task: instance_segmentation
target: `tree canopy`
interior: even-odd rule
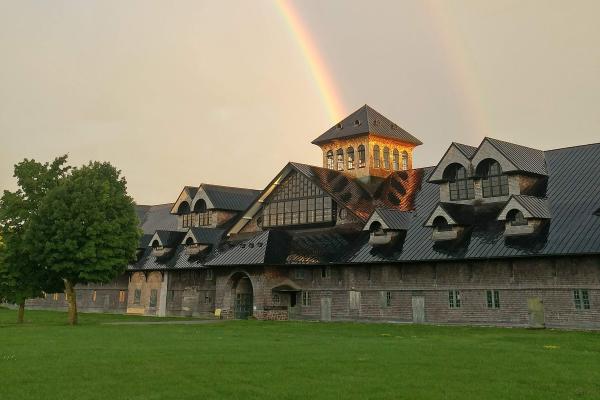
[[[72,324],[77,323],[76,299],[73,288],[77,284],[105,282],[112,280],[124,271],[128,263],[134,258],[140,234],[133,199],[126,193],[126,181],[117,169],[108,163],[91,162],[80,168],[74,168],[70,175],[44,197],[38,212],[32,219],[31,225],[26,234],[29,252],[34,255],[36,261],[61,278],[64,282],[69,304],[69,319]]]

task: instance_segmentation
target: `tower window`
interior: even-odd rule
[[[342,148],[338,149],[336,153],[337,157],[337,170],[339,171],[343,171],[344,167],[344,153]]]
[[[508,195],[508,177],[502,173],[502,169],[499,163],[494,160],[489,159],[483,161],[478,168],[478,173],[482,178],[482,185],[483,197],[494,197]]]
[[[348,147],[347,152],[347,169],[350,170],[354,169],[354,148],[352,147]]]
[[[327,168],[330,169],[334,169],[334,160],[333,151],[329,150],[326,154],[327,164]]]
[[[405,151],[403,151],[402,154],[402,168],[403,170],[407,170],[408,168],[408,153]]]
[[[384,147],[383,154],[384,164],[384,168],[386,169],[390,169],[390,154],[389,149],[388,147]]]
[[[394,171],[398,171],[399,170],[400,162],[400,157],[398,149],[394,149],[393,154],[393,169]]]
[[[366,161],[365,146],[361,144],[358,148],[358,167],[360,168],[364,168],[366,165]]]
[[[373,148],[373,152],[374,168],[381,168],[380,151],[380,149],[378,145],[375,145]]]

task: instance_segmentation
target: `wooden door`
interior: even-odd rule
[[[541,298],[537,297],[533,297],[528,299],[528,305],[529,323],[530,327],[539,328],[543,328],[545,325],[544,307]]]
[[[420,295],[412,295],[412,301],[413,323],[425,323],[425,300],[424,296]]]
[[[324,321],[331,321],[331,298],[329,297],[322,297],[321,300],[321,320]]]

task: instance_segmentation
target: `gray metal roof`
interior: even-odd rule
[[[360,135],[369,133],[380,136],[389,138],[416,145],[422,145],[421,141],[384,116],[367,105],[364,105],[311,142],[318,145],[332,140]]]
[[[549,205],[547,199],[533,196],[521,195],[513,195],[512,197],[528,211],[529,211],[534,218],[547,219],[551,219],[551,214]]]
[[[455,142],[452,143],[456,146],[456,148],[460,151],[469,159],[470,159],[474,156],[477,151],[477,147],[472,146]]]
[[[395,209],[383,208],[378,208],[373,212],[378,215],[388,227],[392,230],[406,230],[410,225],[414,213],[409,211],[403,211]]]
[[[136,205],[136,210],[140,223],[139,225],[144,234],[154,234],[155,231],[160,229],[167,230],[176,230],[178,225],[177,216],[169,213],[173,205],[172,202],[168,204],[156,205],[152,206],[144,205]]]
[[[507,142],[492,138],[487,137],[488,142],[500,152],[520,170],[540,175],[547,175],[548,173],[546,165],[546,162],[543,151]]]
[[[203,244],[218,244],[222,237],[225,232],[225,229],[208,228],[198,227],[192,227],[190,229],[194,237],[198,243]]]
[[[283,264],[287,255],[287,249],[289,245],[289,238],[285,232],[281,231],[268,230],[268,231],[259,232],[249,239],[243,241],[232,248],[218,255],[214,258],[205,264],[209,266],[218,265],[252,265],[269,263],[274,264]]]
[[[241,211],[246,210],[250,205],[259,195],[261,191],[250,189],[207,184],[202,184],[201,186],[204,190],[209,198],[215,209]]]
[[[181,242],[186,233],[185,231],[158,230],[156,232],[163,246],[170,248],[174,248],[181,244]]]

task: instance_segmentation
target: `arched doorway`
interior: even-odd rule
[[[246,273],[237,273],[232,278],[232,295],[234,315],[234,319],[246,319],[253,315],[253,291],[252,282]]]

